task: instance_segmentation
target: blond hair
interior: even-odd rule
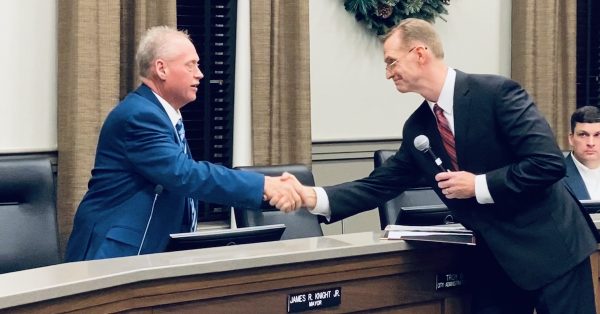
[[[438,34],[430,23],[424,20],[413,18],[408,18],[403,20],[382,37],[382,41],[384,42],[392,36],[401,36],[402,44],[407,48],[415,42],[418,41],[424,43],[436,58],[443,59],[444,55],[443,45],[442,44]]]

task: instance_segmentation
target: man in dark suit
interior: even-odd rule
[[[600,200],[600,108],[593,106],[585,106],[576,110],[571,117],[571,131],[569,135],[569,142],[572,148],[571,152],[566,158],[566,173],[565,182],[573,192],[579,200]]]
[[[254,208],[258,208],[263,198],[269,199],[271,204],[288,210],[302,205],[300,197],[288,183],[283,184],[279,178],[267,177],[257,173],[236,171],[204,161],[199,162],[193,161],[184,133],[179,109],[196,98],[197,88],[203,75],[198,66],[199,57],[187,34],[165,26],[150,28],[141,39],[135,59],[139,67],[142,84],[138,89],[131,93],[109,113],[100,132],[94,168],[89,183],[89,189],[79,206],[75,216],[73,230],[67,247],[66,261],[97,259],[160,252],[164,251],[169,241],[169,234],[194,231],[197,219],[196,201],[200,199],[207,202]]]
[[[403,130],[403,143],[396,154],[365,178],[325,188],[298,188],[305,205],[326,222],[334,222],[357,213],[374,208],[402,192],[415,180],[425,178],[448,207],[456,212],[455,218],[475,232],[478,240],[473,259],[467,261],[474,272],[470,278],[473,292],[472,311],[476,313],[532,313],[534,308],[540,313],[595,313],[593,287],[589,256],[597,247],[595,234],[578,204],[560,181],[565,172],[564,159],[550,128],[525,90],[515,82],[499,76],[468,74],[450,68],[444,64],[442,43],[431,25],[423,20],[405,19],[384,38],[384,55],[387,79],[392,79],[399,92],[416,92],[426,99],[407,120]],[[429,156],[416,149],[412,142],[419,134],[430,138],[432,148],[452,172],[441,172]]]

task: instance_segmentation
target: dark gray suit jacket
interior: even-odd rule
[[[448,200],[441,193],[434,178],[438,170],[430,158],[414,148],[412,140],[421,133],[429,137],[432,148],[442,159],[445,165],[451,165],[443,146],[433,114],[425,101],[408,119],[403,130],[403,143],[397,153],[365,178],[355,181],[325,188],[329,198],[332,214],[331,222],[374,208],[397,195],[418,178],[424,177],[448,207],[456,212],[456,218],[467,227],[475,231],[504,270],[517,285],[527,290],[536,289],[552,281],[578,264],[596,249],[595,229],[574,198],[560,181],[565,173],[564,158],[555,141],[552,131],[525,90],[514,81],[499,76],[466,74],[457,70],[454,98],[455,137],[459,168],[477,174],[486,174],[487,182],[494,204],[479,205],[475,198],[463,200]]]

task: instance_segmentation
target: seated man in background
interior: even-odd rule
[[[564,180],[567,185],[574,193],[579,200],[600,200],[600,108],[593,106],[585,106],[576,110],[571,117],[571,131],[569,135],[569,142],[572,149],[571,153],[566,157],[566,176]]]
[[[257,173],[236,171],[204,161],[195,162],[186,141],[180,110],[185,105],[195,100],[198,87],[203,76],[198,65],[199,57],[187,33],[163,26],[150,28],[141,39],[136,55],[136,59],[142,83],[138,89],[132,92],[109,113],[100,131],[94,167],[87,191],[76,212],[73,229],[66,251],[66,261],[89,260],[161,252],[165,250],[169,241],[169,234],[194,231],[197,220],[197,200],[214,203],[255,208],[259,208],[263,197],[281,209],[297,209],[301,204],[300,197],[289,183],[283,183],[280,178],[266,177]]]

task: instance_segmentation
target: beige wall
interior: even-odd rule
[[[0,94],[2,98],[0,105],[0,153],[20,153],[53,151],[57,150],[57,111],[56,107],[57,35],[57,0],[20,0],[18,1],[3,1],[0,13],[0,41],[2,45],[0,52],[3,74],[0,78]]]

